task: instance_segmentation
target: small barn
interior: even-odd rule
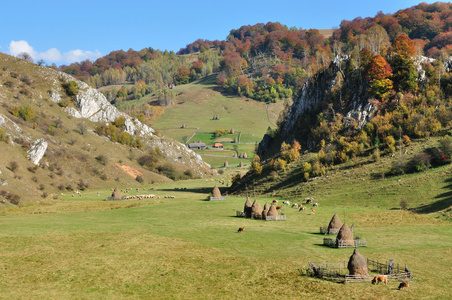
[[[219,143],[214,143],[212,146],[212,148],[217,149],[221,149],[222,151],[223,147],[223,144]]]
[[[191,143],[188,145],[190,149],[195,150],[205,150],[206,148],[206,144],[201,142],[194,142],[196,143]]]
[[[349,275],[368,275],[368,271],[367,262],[365,258],[360,254],[357,248],[355,248],[353,253],[349,260],[348,265],[347,267],[349,271]]]

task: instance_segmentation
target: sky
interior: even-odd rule
[[[244,25],[253,25],[257,23],[278,22],[289,27],[324,29],[338,28],[342,20],[351,20],[357,17],[374,17],[380,10],[384,13],[394,13],[400,9],[411,7],[421,2],[432,3],[437,1],[391,0],[365,1],[361,0],[319,0],[315,1],[297,0],[256,1],[240,0],[221,1],[209,0],[175,0],[171,1],[139,0],[120,1],[116,0],[103,1],[95,0],[64,1],[60,0],[0,0],[1,23],[3,29],[0,34],[0,52],[16,56],[23,51],[29,53],[35,61],[42,59],[48,64],[63,65],[88,59],[93,61],[115,50],[139,50],[149,47],[160,50],[177,51],[198,39],[225,40],[231,29],[237,29]]]

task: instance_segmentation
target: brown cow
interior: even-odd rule
[[[277,206],[276,209],[278,210],[282,209],[282,206]]]
[[[398,290],[401,290],[403,288],[409,288],[409,282],[401,282],[399,285]]]
[[[241,227],[238,229],[238,233],[245,231],[245,227]]]
[[[300,206],[299,211],[301,211],[304,210],[302,211],[306,210],[306,207],[302,206]]]
[[[386,286],[388,281],[388,280],[386,275],[377,275],[379,276],[375,276],[372,280],[371,283],[374,284],[379,284],[379,282],[383,282]]]

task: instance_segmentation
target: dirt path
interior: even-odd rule
[[[132,177],[135,178],[140,175],[141,177],[143,174],[143,173],[131,167],[126,165],[122,165],[118,163],[116,163],[114,164],[127,174]]]

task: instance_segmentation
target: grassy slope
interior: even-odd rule
[[[418,214],[397,209],[399,198],[409,199],[411,208],[446,200],[450,203],[450,181],[451,165],[425,173],[386,179],[362,180],[358,169],[348,170],[348,176],[338,176],[333,180],[317,181],[315,187],[300,196],[316,195],[321,202],[314,215],[299,212],[295,209],[283,207],[287,222],[268,222],[235,218],[235,210],[243,209],[244,197],[228,197],[228,201],[208,202],[204,201],[215,182],[203,180],[157,185],[153,191],[160,199],[108,202],[100,201],[111,190],[101,190],[98,197],[95,190],[76,198],[71,197],[3,210],[0,219],[0,269],[5,270],[0,277],[0,291],[3,298],[39,297],[48,298],[111,298],[208,299],[248,299],[252,297],[267,299],[351,299],[447,299],[452,292],[448,279],[452,261],[452,233],[450,223],[439,218],[437,212]],[[331,249],[320,245],[324,236],[317,234],[319,226],[326,226],[336,210],[343,222],[345,209],[347,223],[355,223],[355,234],[367,239],[368,247],[359,249],[365,257],[382,260],[393,258],[402,265],[407,264],[416,277],[408,291],[396,291],[397,283],[392,282],[387,286],[372,286],[369,282],[346,285],[300,276],[297,269],[306,269],[308,261],[345,261],[352,255],[352,249]],[[246,232],[239,234],[235,231],[245,225]],[[176,199],[165,199],[163,195],[175,195]],[[261,204],[272,199],[260,197]],[[184,186],[187,190],[174,190]]]
[[[49,145],[40,167],[33,173],[27,169],[35,166],[25,158],[27,154],[18,138],[20,134],[7,128],[6,133],[11,137],[9,143],[0,141],[0,179],[6,181],[8,185],[0,186],[0,190],[10,191],[21,196],[21,202],[36,201],[46,194],[49,198],[58,196],[61,192],[57,187],[61,185],[78,189],[77,184],[81,179],[89,183],[89,188],[112,187],[119,185],[136,185],[135,178],[120,170],[115,164],[120,162],[141,171],[146,182],[164,182],[170,180],[164,176],[145,170],[135,160],[142,155],[142,151],[111,142],[106,138],[93,133],[96,124],[85,120],[71,118],[55,103],[51,101],[47,90],[52,90],[52,81],[59,83],[58,79],[47,74],[46,68],[0,53],[0,114],[19,124],[24,136],[29,139],[29,145],[36,139],[43,138],[47,141]],[[10,112],[12,106],[30,106],[39,118],[35,121],[31,120],[27,121],[14,117]],[[108,156],[107,165],[102,165],[94,159],[101,154]],[[78,133],[78,125],[81,121],[86,124],[87,131],[83,135]],[[19,167],[14,173],[7,168],[11,162],[17,162]],[[48,132],[49,126],[55,126],[58,119],[61,124],[55,129],[53,135]],[[29,76],[32,82],[30,86],[20,80],[25,75]],[[30,91],[30,97],[19,92],[23,89]],[[13,77],[13,73],[18,73],[17,79]],[[7,82],[12,82],[12,87],[8,86]],[[101,179],[102,174],[106,176],[105,180]],[[57,168],[64,171],[56,172]],[[42,183],[44,189],[39,189]],[[13,127],[8,123],[8,127]]]
[[[234,138],[241,132],[240,143],[251,143],[238,146],[238,153],[247,152],[249,158],[243,162],[248,165],[253,156],[255,143],[260,142],[268,127],[274,126],[284,103],[283,101],[267,106],[267,104],[233,96],[225,96],[218,91],[215,82],[215,75],[211,75],[193,83],[175,87],[176,104],[165,109],[164,113],[151,125],[162,134],[183,142],[194,133],[198,132],[189,142],[201,140],[207,144],[212,143],[215,139],[210,133],[217,129],[229,129],[234,128],[235,134],[226,137]],[[203,159],[214,167],[222,167],[225,160],[229,161],[233,159],[231,155],[215,153],[224,158],[217,158],[203,155]],[[233,144],[225,143],[225,149],[233,149]],[[212,120],[213,115],[219,115],[221,120]],[[186,123],[187,129],[179,128]]]

